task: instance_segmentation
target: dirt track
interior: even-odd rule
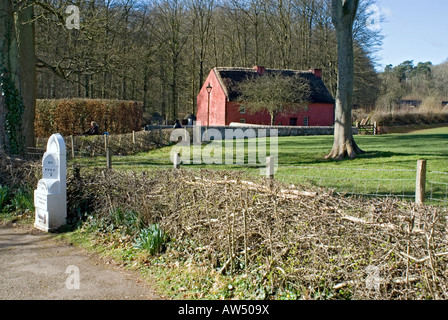
[[[49,300],[107,300],[111,299],[120,300],[154,300],[161,299],[148,284],[133,273],[113,264],[107,264],[97,257],[72,246],[52,240],[49,235],[32,228],[17,228],[9,225],[0,225],[0,299],[7,300],[38,300],[42,299]]]

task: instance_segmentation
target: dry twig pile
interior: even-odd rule
[[[118,206],[137,210],[147,223],[158,223],[170,235],[179,258],[194,260],[223,274],[246,274],[272,293],[281,288],[294,289],[303,298],[408,299],[448,299],[447,279],[448,241],[446,230],[446,210],[434,207],[418,206],[412,203],[394,199],[368,199],[340,197],[325,189],[305,190],[262,179],[246,182],[241,173],[233,172],[169,170],[143,175],[109,172],[99,177],[81,178],[78,182],[86,194],[95,190],[94,209],[98,214],[106,215],[110,208]]]
[[[72,221],[84,213],[93,214],[99,217],[107,216],[113,208],[131,209],[138,213],[146,224],[158,223],[170,237],[169,250],[177,259],[193,261],[223,274],[245,274],[256,286],[264,288],[269,295],[286,288],[295,291],[300,298],[406,299],[448,299],[448,247],[446,210],[438,207],[421,206],[395,199],[369,199],[340,197],[325,189],[305,190],[299,186],[288,186],[261,178],[250,181],[240,172],[170,170],[136,174],[111,171],[86,171],[69,168],[68,185],[68,199],[69,217]],[[0,165],[0,176],[2,183],[35,186],[40,165],[3,158]]]

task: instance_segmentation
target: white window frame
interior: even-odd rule
[[[309,126],[309,116],[304,116],[303,121],[303,126]]]

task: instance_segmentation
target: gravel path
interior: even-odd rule
[[[120,300],[156,300],[161,299],[151,288],[147,282],[141,279],[138,275],[113,264],[107,264],[94,255],[85,252],[81,249],[53,240],[49,235],[31,227],[14,227],[10,224],[0,225],[0,300],[38,300],[42,299],[49,300],[107,300],[111,299]]]

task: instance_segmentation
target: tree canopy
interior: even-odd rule
[[[196,113],[196,98],[208,71],[217,66],[249,67],[263,65],[269,68],[304,70],[314,68],[323,70],[323,79],[332,94],[336,94],[337,65],[336,35],[331,20],[331,7],[327,0],[244,0],[160,0],[156,1],[142,0],[76,0],[80,15],[80,29],[65,29],[66,3],[54,0],[44,0],[46,7],[36,5],[36,31],[38,66],[38,98],[62,98],[73,97],[119,99],[130,99],[143,101],[147,113],[158,113],[171,120],[178,114]],[[364,98],[375,96],[375,90],[364,80],[376,77],[372,57],[381,40],[379,32],[369,29],[366,23],[369,5],[375,0],[362,0],[356,21],[355,44],[355,104],[374,104]]]
[[[23,105],[22,122],[13,128],[21,131],[27,146],[33,143],[33,122],[35,98],[91,98],[137,100],[142,101],[147,114],[159,113],[166,119],[172,119],[187,113],[196,113],[196,98],[208,70],[218,66],[251,67],[255,65],[263,65],[270,68],[301,70],[323,69],[322,78],[332,94],[336,94],[338,71],[337,37],[331,14],[332,10],[331,1],[323,0],[156,0],[79,0],[73,3],[56,0],[6,0],[1,2],[2,17],[0,41],[0,50],[3,54],[2,70],[6,64],[4,57],[14,62],[11,66],[21,66],[14,71],[2,74],[19,75],[14,84]],[[359,9],[354,21],[353,43],[355,80],[354,85],[354,104],[374,104],[378,84],[367,79],[376,79],[373,56],[382,39],[380,32],[368,27],[369,7],[376,0],[360,0]],[[2,140],[6,135],[4,117],[9,114],[3,97],[0,101],[0,129]],[[68,28],[66,19],[72,21],[74,12],[79,13],[79,28]],[[80,10],[66,11],[69,5],[75,5]],[[37,66],[37,80],[34,66]]]
[[[448,63],[446,63],[435,66],[430,62],[419,62],[416,64],[412,61],[407,60],[396,66],[391,65],[387,65],[384,70],[379,76],[381,83],[379,97],[376,106],[378,110],[389,112],[394,112],[396,108],[400,106],[400,101],[404,99],[409,99],[422,101],[426,99],[436,100],[434,107],[440,106],[441,102],[448,99],[448,82],[447,78],[448,72]]]
[[[306,79],[297,76],[291,77],[284,76],[280,73],[269,73],[262,76],[253,77],[243,81],[240,85],[241,94],[239,98],[243,106],[245,106],[249,112],[253,113],[266,111],[270,114],[272,126],[274,124],[276,116],[280,113],[296,112],[306,107],[308,101],[311,93],[309,84]]]

